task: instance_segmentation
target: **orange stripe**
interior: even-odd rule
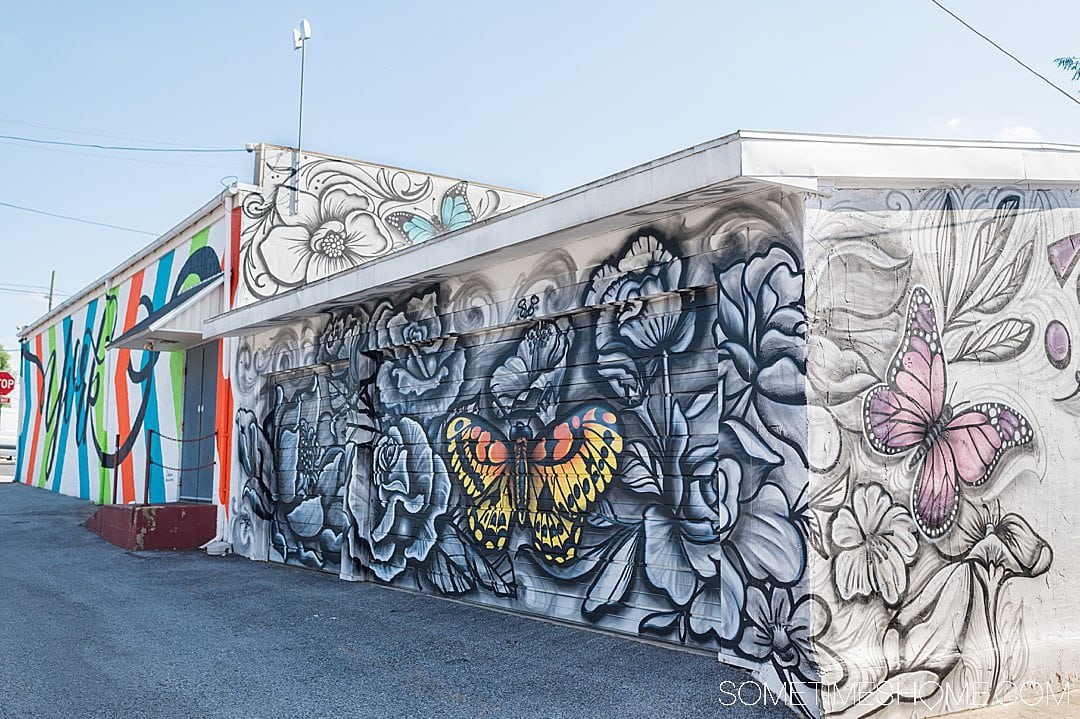
[[[35,412],[34,427],[30,452],[24,481],[27,485],[32,483],[31,478],[33,475],[42,415],[42,401],[44,385],[43,371],[37,376],[37,392],[38,406]],[[42,355],[42,337],[44,333],[40,333],[35,339],[35,352],[40,362]]]
[[[128,387],[126,372],[130,359],[131,350],[121,348],[117,355],[117,364],[114,380],[116,391],[116,399],[118,423],[118,430],[125,427],[129,437],[131,432]],[[140,270],[131,278],[127,307],[121,334],[128,331],[137,322],[137,318],[143,278],[145,270]],[[130,451],[121,464],[122,494],[121,502],[125,504],[135,500],[135,493],[132,457]],[[127,442],[127,438],[121,440],[121,445]]]
[[[223,376],[225,347],[223,340],[219,340],[218,352],[219,362],[217,377],[217,390],[216,405],[217,443],[219,475],[219,483],[218,498],[228,517],[228,503],[230,491],[231,469],[231,442],[233,403],[230,381]]]

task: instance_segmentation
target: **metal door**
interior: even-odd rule
[[[183,398],[183,414],[181,462],[182,471],[181,476],[180,497],[182,501],[211,502],[213,493],[216,420],[216,393],[218,358],[218,346],[216,342],[186,350]]]

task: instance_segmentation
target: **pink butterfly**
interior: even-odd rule
[[[882,454],[893,455],[913,449],[909,466],[921,465],[912,489],[911,510],[919,528],[931,538],[940,537],[950,529],[956,517],[960,485],[979,486],[990,478],[1004,453],[1010,449],[1030,442],[1033,434],[1029,423],[1018,411],[1002,403],[979,403],[959,412],[946,402],[946,365],[932,301],[925,288],[915,287],[910,298],[903,340],[889,366],[886,383],[871,388],[863,403],[864,432],[873,449]]]

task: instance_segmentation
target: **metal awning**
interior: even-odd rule
[[[107,349],[124,349],[170,351],[184,350],[199,344],[206,339],[202,324],[208,319],[221,313],[223,308],[223,297],[221,289],[225,274],[219,273],[182,292],[108,344]]]

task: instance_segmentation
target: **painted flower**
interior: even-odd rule
[[[773,246],[766,252],[735,263],[718,274],[718,315],[714,330],[722,370],[725,400],[742,409],[752,405],[764,425],[802,454],[801,443],[792,428],[791,407],[805,405],[806,364],[803,272],[796,257],[783,247]]]
[[[563,317],[553,321],[543,321],[535,324],[526,331],[513,354],[494,370],[491,381],[491,389],[497,406],[505,415],[524,409],[538,415],[545,424],[553,421],[555,407],[558,403],[558,393],[566,367],[566,358],[572,339],[573,328],[568,318]]]
[[[344,521],[343,498],[346,481],[353,471],[354,447],[349,444],[343,445],[338,438],[338,418],[323,407],[317,377],[313,377],[311,386],[300,390],[286,403],[283,390],[279,387],[275,404],[274,425],[276,432],[274,447],[272,493],[274,504],[271,538],[272,545],[286,561],[321,568],[339,563]]]
[[[955,530],[938,546],[943,555],[951,559],[966,561],[974,565],[984,574],[994,574],[1001,583],[1015,577],[1031,578],[1045,573],[1053,561],[1053,552],[1048,542],[1039,535],[1023,517],[1012,513],[1002,515],[999,509],[988,506],[977,506],[966,501],[960,505]]]
[[[457,338],[444,336],[443,322],[438,313],[436,292],[410,297],[401,310],[387,301],[377,306],[372,314],[376,347],[389,355],[379,366],[377,381],[380,401],[384,409],[392,412],[434,415],[444,413],[454,401],[463,382],[466,355],[457,347]]]
[[[898,605],[908,586],[908,569],[914,562],[918,546],[915,525],[909,512],[904,506],[894,503],[892,498],[883,487],[877,484],[860,485],[854,490],[850,507],[842,507],[834,517],[831,527],[831,538],[838,551],[834,559],[833,576],[840,597],[846,601],[856,597],[878,595],[892,608]]]
[[[752,435],[752,430],[723,432],[720,443],[691,449],[688,424],[676,402],[672,435],[665,439],[663,475],[655,480],[669,500],[646,508],[643,519],[645,572],[651,584],[664,592],[676,606],[689,606],[690,628],[700,636],[711,632],[727,640],[737,637],[745,596],[745,580],[741,571],[754,578],[788,584],[797,581],[804,569],[805,551],[801,534],[793,522],[787,499],[778,486],[763,481],[778,457]]]
[[[652,366],[639,367],[635,358],[644,358],[646,365],[655,362],[656,355],[686,351],[695,336],[697,312],[687,311],[684,296],[677,292],[683,284],[684,262],[669,249],[666,238],[651,229],[635,234],[620,256],[600,265],[593,274],[584,299],[585,306],[602,306],[596,329],[596,339],[599,355],[599,371],[618,394],[632,403],[640,402],[643,390],[642,375],[652,374]]]
[[[386,429],[373,447],[370,534],[372,559],[370,567],[382,581],[391,581],[404,570],[409,560],[420,562],[426,559],[437,539],[435,520],[446,512],[450,489],[450,481],[444,461],[433,449],[422,427],[411,418],[401,417]]]
[[[748,657],[760,660],[771,659],[778,667],[795,672],[802,680],[809,682],[816,681],[816,672],[813,659],[810,602],[811,595],[805,594],[795,602],[789,589],[771,588],[767,593],[757,586],[750,586],[747,591],[746,609],[745,613],[747,624],[738,645],[739,652]]]
[[[277,215],[283,221],[273,226],[253,249],[270,275],[283,287],[294,287],[350,268],[391,251],[392,244],[369,209],[370,201],[358,188],[346,183],[327,186],[317,195],[308,191],[296,192],[296,210],[294,215],[290,206],[292,190],[280,186],[275,192]]]

